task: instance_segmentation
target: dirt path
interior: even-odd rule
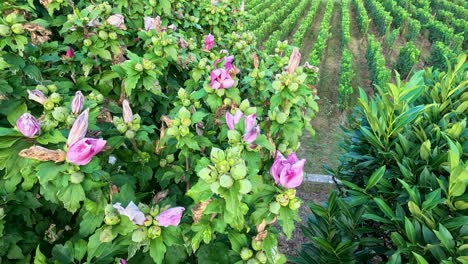
[[[305,35],[301,49],[302,59],[301,57],[302,63],[303,63],[307,61],[312,50],[318,34],[319,32],[321,22],[323,18],[327,1],[327,0],[320,2],[319,6],[316,11],[312,25],[309,30]]]
[[[353,5],[351,3],[350,20],[350,34],[351,38],[348,47],[353,55],[353,67],[355,74],[353,78],[353,85],[354,89],[353,98],[351,105],[355,105],[355,100],[358,95],[358,86],[364,89],[368,95],[373,95],[373,90],[372,85],[369,76],[368,67],[366,57],[367,43],[367,39],[366,35],[361,36],[358,27],[356,17],[356,11]]]
[[[338,100],[338,89],[341,58],[340,38],[341,34],[341,4],[339,0],[335,0],[332,15],[330,22],[332,23],[330,31],[331,35],[328,40],[327,46],[322,57],[320,68],[320,79],[317,87],[319,99],[318,102],[320,110],[316,117],[312,120],[312,126],[316,131],[316,135],[312,138],[306,133],[302,140],[302,146],[299,153],[307,157],[306,171],[312,173],[327,174],[326,170],[321,166],[330,165],[336,168],[341,151],[338,146],[338,142],[342,139],[343,133],[339,125],[344,124],[345,118],[339,110],[337,106]]]

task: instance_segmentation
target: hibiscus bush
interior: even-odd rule
[[[254,36],[244,29],[243,19],[245,15],[241,1],[217,1],[121,0],[115,1],[7,0],[0,4],[0,258],[7,263],[192,263],[283,263],[287,260],[278,250],[276,237],[281,232],[291,236],[301,203],[293,190],[302,183],[304,161],[295,155],[304,128],[314,133],[309,121],[318,110],[312,85],[316,80],[315,66],[299,66],[300,54],[296,48],[280,45],[272,56],[257,50]]]

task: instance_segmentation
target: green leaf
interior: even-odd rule
[[[47,133],[39,136],[36,140],[41,144],[46,145],[50,143],[55,144],[62,142],[66,142],[67,139],[65,138],[59,130],[54,130],[52,131]]]
[[[284,233],[285,233],[287,238],[290,239],[294,230],[294,219],[297,219],[297,216],[296,216],[294,211],[287,207],[282,206],[280,209],[278,216],[279,224],[280,224],[282,228]]]
[[[200,111],[198,111],[194,113],[191,117],[192,124],[193,123],[199,123],[197,122],[202,121],[205,116],[209,115],[210,114]]]
[[[210,185],[201,180],[199,180],[196,184],[191,187],[187,192],[186,195],[190,197],[194,200],[195,203],[209,199],[213,194],[210,189]]]
[[[87,251],[87,244],[85,240],[81,239],[74,243],[74,257],[77,261],[81,261],[85,255]]]
[[[242,247],[248,246],[248,240],[245,234],[230,232],[228,235],[229,240],[231,244],[232,249],[237,252],[239,253]]]
[[[418,254],[414,252],[411,253],[414,255],[414,256],[418,264],[429,264],[425,259],[425,258]]]
[[[151,240],[150,245],[150,255],[155,263],[160,264],[163,262],[165,253],[166,253],[166,247],[161,236]]]
[[[69,184],[65,189],[61,189],[57,194],[58,199],[63,202],[64,206],[69,212],[74,213],[80,208],[80,202],[85,200],[86,196],[81,184]]]
[[[385,172],[386,167],[384,166],[382,166],[372,174],[372,175],[369,179],[366,185],[366,186],[365,190],[367,191],[369,189],[375,186],[382,178]]]
[[[261,134],[256,138],[255,143],[269,150],[270,151],[275,151],[275,146],[269,141],[265,135]]]
[[[17,119],[23,114],[27,112],[27,107],[25,103],[22,103],[22,104],[17,107],[16,107],[9,112],[7,116],[7,119],[11,125],[15,127]]]
[[[170,0],[161,0],[160,3],[162,10],[163,11],[165,15],[170,16],[171,14],[171,4]]]
[[[80,222],[80,226],[79,233],[82,238],[86,237],[92,234],[102,223],[104,216],[103,214],[94,214],[90,212],[86,212],[83,216],[82,220]]]
[[[59,165],[52,162],[43,162],[45,163],[40,163],[36,168],[37,172],[37,176],[41,185],[45,185],[48,182],[53,180],[57,177],[59,173],[64,171],[65,170],[67,166],[65,164],[61,164]]]
[[[34,259],[34,264],[47,264],[47,260],[45,256],[40,250],[39,244],[36,249],[36,251]]]
[[[73,248],[70,247],[70,244],[72,244],[68,242],[64,245],[66,246],[59,244],[55,245],[53,249],[52,250],[52,254],[56,260],[58,260],[59,263],[64,264],[73,263],[73,258],[74,254],[73,253]]]
[[[415,229],[413,225],[409,219],[405,216],[405,231],[408,238],[411,242],[411,243],[416,244],[416,234]]]
[[[20,247],[16,245],[12,245],[9,249],[7,254],[7,258],[10,259],[23,259],[24,257],[24,256]]]
[[[374,202],[375,201],[377,205],[380,209],[385,215],[387,217],[391,220],[395,219],[395,215],[391,208],[381,199],[379,198],[374,198]]]
[[[441,242],[444,247],[449,250],[454,248],[455,244],[453,237],[449,231],[443,225],[439,223],[439,231],[435,230],[433,230],[433,231],[437,237]]]

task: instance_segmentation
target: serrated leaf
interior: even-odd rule
[[[163,262],[166,251],[166,247],[161,236],[151,240],[150,245],[150,255],[155,263],[160,264]]]
[[[63,202],[64,206],[69,212],[74,213],[81,207],[80,202],[85,200],[86,196],[81,184],[69,184],[68,186],[63,189],[59,190],[57,194],[58,199]]]

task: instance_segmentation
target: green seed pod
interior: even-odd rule
[[[277,114],[276,117],[276,121],[280,124],[284,124],[287,120],[287,115],[285,113],[281,112]]]
[[[208,168],[204,168],[198,172],[198,175],[200,178],[208,183],[211,183],[215,181],[216,179],[216,177],[212,177],[211,173],[212,171]]]
[[[173,163],[175,161],[175,157],[174,154],[170,154],[166,156],[166,159],[168,163]]]
[[[154,63],[149,60],[145,59],[143,59],[143,68],[146,70],[153,70],[155,67]]]
[[[220,176],[219,182],[221,187],[228,188],[232,187],[232,186],[234,182],[232,178],[230,178],[232,177],[226,174],[224,174]]]
[[[83,45],[87,47],[91,46],[92,45],[92,41],[89,39],[84,39],[83,41]]]
[[[240,192],[242,194],[246,194],[252,191],[252,186],[251,182],[247,179],[243,179],[239,181],[240,187],[239,193]]]
[[[73,172],[75,173],[71,174],[70,178],[70,182],[74,184],[79,184],[83,181],[85,176],[83,172]]]
[[[103,40],[107,40],[108,38],[108,33],[105,31],[102,30],[98,32],[98,34],[99,38]]]
[[[167,164],[167,160],[163,159],[161,159],[159,163],[160,167],[165,167]]]
[[[252,248],[256,251],[259,251],[263,249],[263,241],[253,239],[251,244]]]
[[[9,24],[12,24],[16,22],[18,18],[17,19],[17,14],[13,12],[11,13],[5,17],[5,22]]]
[[[288,189],[285,193],[288,197],[290,199],[294,199],[296,195],[296,190],[294,189]]]
[[[154,239],[160,236],[161,234],[161,228],[158,226],[152,226],[148,228],[148,235],[147,233],[148,238],[153,239]]]
[[[181,136],[185,136],[189,134],[190,132],[189,127],[185,126],[180,126],[179,128],[179,132]]]
[[[176,118],[171,121],[172,126],[178,126],[182,123],[181,122],[179,118]]]
[[[112,40],[116,40],[118,36],[117,33],[113,32],[110,32],[108,35],[108,37]]]
[[[250,249],[245,247],[241,249],[240,255],[242,259],[242,260],[246,261],[253,257],[253,251]]]
[[[218,162],[215,166],[219,173],[221,174],[229,172],[230,168],[229,162],[227,160],[223,160],[223,161]]]
[[[179,135],[179,131],[178,127],[171,127],[167,129],[167,134],[170,136],[175,137]]]
[[[182,119],[185,118],[191,119],[189,118],[191,118],[191,114],[189,110],[186,109],[188,108],[182,107],[181,107],[178,113],[178,117]]]
[[[269,204],[269,211],[274,214],[278,214],[281,207],[281,206],[278,202],[274,201]]]
[[[191,101],[188,99],[184,99],[182,102],[183,106],[187,107],[191,105]]]
[[[289,197],[285,194],[278,194],[276,197],[276,201],[282,206],[287,206],[289,202]]]
[[[116,224],[120,223],[120,216],[117,214],[114,214],[110,215],[106,215],[104,219],[105,224],[108,225],[113,226],[111,225],[116,225]]]
[[[236,180],[239,180],[244,179],[247,174],[247,168],[245,164],[241,163],[242,164],[235,165],[235,166],[231,168],[230,172],[232,177]]]
[[[259,262],[256,258],[252,258],[250,259],[245,263],[248,264],[259,264]]]
[[[183,118],[181,119],[181,123],[183,126],[187,126],[187,127],[191,125],[192,124],[191,119],[187,118]]]
[[[11,25],[11,31],[16,34],[20,34],[24,33],[24,28],[22,24],[18,23]]]
[[[223,102],[225,106],[226,105],[231,105],[232,104],[232,100],[229,98],[225,98]]]
[[[54,93],[57,91],[57,86],[54,84],[50,84],[52,85],[47,85],[47,90],[48,88],[49,92]]]
[[[137,63],[136,65],[135,63],[134,70],[138,72],[143,72],[144,68],[142,64],[141,63]]]
[[[68,110],[64,107],[55,107],[53,111],[52,110],[52,115],[54,119],[60,122],[64,122],[67,119],[68,115]]]
[[[11,33],[10,27],[9,27],[6,25],[0,25],[0,36],[5,37],[10,36],[12,32]]]
[[[266,252],[261,251],[257,252],[256,257],[256,259],[257,259],[259,263],[263,264],[267,263],[267,257],[265,253]]]
[[[210,158],[212,162],[216,164],[217,163],[225,160],[226,159],[224,151],[218,148],[213,147],[210,154]]]
[[[60,103],[61,99],[61,98],[60,94],[54,92],[54,93],[51,94],[49,98],[52,102],[56,104]]]
[[[300,200],[295,198],[295,199],[290,200],[289,203],[289,208],[292,210],[297,210],[299,209],[301,205],[301,201]]]
[[[43,105],[45,110],[50,110],[54,109],[55,105],[53,101],[49,99],[43,104],[45,105]]]

